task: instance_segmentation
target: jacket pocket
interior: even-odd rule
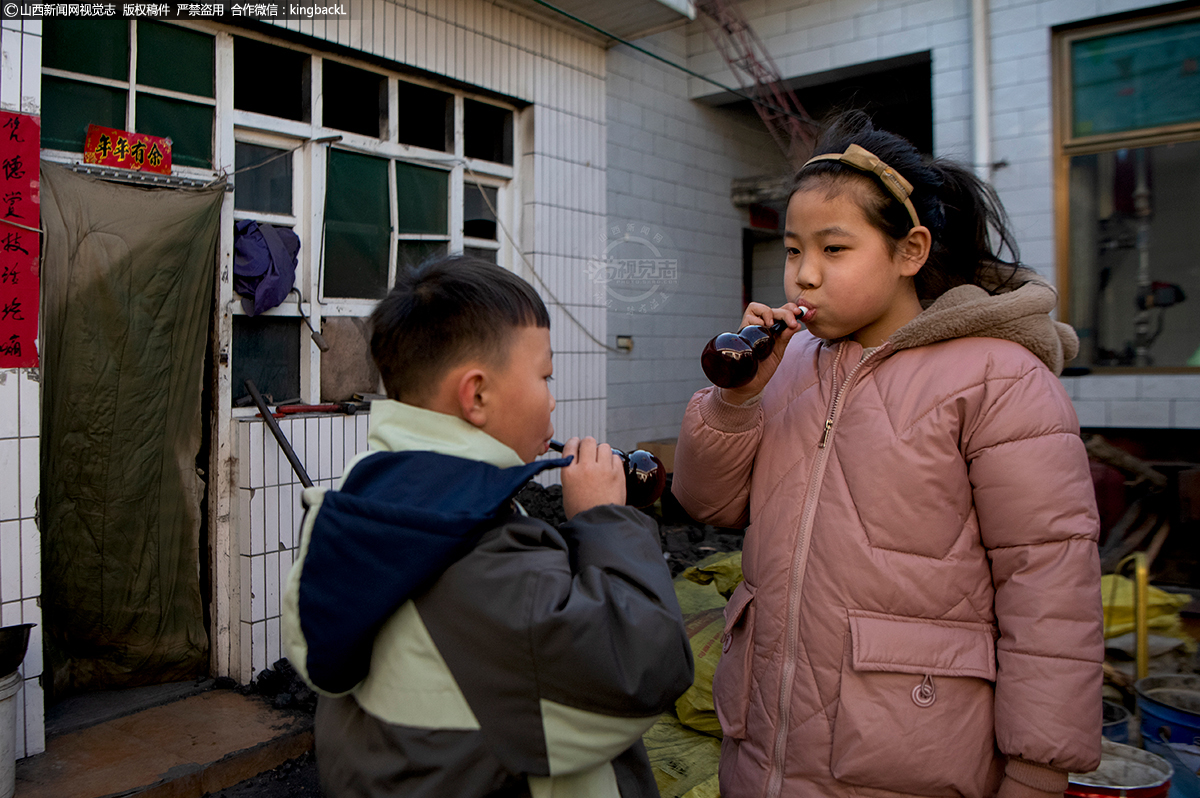
[[[744,739],[751,690],[754,612],[753,601],[755,588],[743,580],[736,588],[724,610],[725,622],[722,638],[722,654],[715,671],[713,682],[713,694],[714,704],[724,736],[736,739]]]
[[[994,726],[995,634],[989,624],[902,617],[853,610],[849,611],[850,645],[843,657],[840,692],[832,732],[831,773],[838,780],[852,784],[925,796],[980,796],[987,790],[995,760]]]

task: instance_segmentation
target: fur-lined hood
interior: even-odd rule
[[[1033,270],[1020,268],[1009,283],[1018,287],[993,294],[978,285],[958,286],[942,294],[917,317],[894,333],[890,338],[893,349],[899,350],[950,339],[966,337],[989,337],[1010,340],[1023,346],[1041,359],[1055,375],[1061,374],[1065,362],[1077,356],[1079,347],[1077,335],[1069,325],[1055,321],[1049,315],[1057,305],[1057,291]]]

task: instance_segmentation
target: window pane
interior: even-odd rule
[[[234,105],[235,109],[300,121],[308,121],[309,56],[304,53],[241,37],[234,37]]]
[[[115,89],[47,76],[42,76],[42,147],[82,153],[89,123],[124,130],[126,123],[126,104],[127,92]]]
[[[326,59],[322,64],[323,82],[323,114],[322,121],[325,126],[373,137],[379,137],[387,120],[386,97],[386,80],[380,75]]]
[[[1081,340],[1080,364],[1106,366],[1200,366],[1200,316],[1191,305],[1200,294],[1200,264],[1194,256],[1193,230],[1200,211],[1200,197],[1193,188],[1200,182],[1200,141],[1072,157],[1070,164],[1070,320]]]
[[[146,20],[138,22],[137,31],[138,42],[136,80],[140,84],[207,97],[214,97],[214,36],[153,21]]]
[[[214,107],[145,94],[137,94],[136,132],[173,139],[172,160],[173,164],[207,168],[212,168]]]
[[[97,18],[78,20],[52,18],[42,22],[42,66],[118,80],[129,80],[129,23],[122,19]]]
[[[498,195],[498,189],[491,187],[481,187],[476,184],[466,183],[464,187],[464,237],[496,240],[497,236],[496,216],[491,209],[497,207]],[[481,188],[488,198],[486,203],[480,192]]]
[[[285,150],[239,142],[235,143],[235,167],[240,173],[235,176],[235,209],[284,214],[292,214],[292,196],[293,198],[292,155]],[[248,167],[253,167],[244,172],[239,171]]]
[[[1200,19],[1184,22],[1074,42],[1071,47],[1073,94],[1073,135],[1084,136],[1200,120]]]
[[[235,315],[233,319],[233,333],[231,375],[232,379],[231,392],[235,405],[239,398],[250,395],[244,384],[246,378],[253,379],[260,392],[269,395],[276,402],[300,398],[300,320],[296,318],[261,316],[251,317]]]
[[[402,234],[446,234],[448,230],[449,172],[396,162],[398,213],[398,232]]]
[[[441,151],[453,151],[452,136],[447,134],[453,130],[453,95],[429,88],[400,81],[398,87],[399,122],[398,140],[403,143]]]
[[[493,263],[497,263],[497,250],[484,248],[464,247],[464,255],[481,259]]]
[[[329,152],[325,219],[324,286],[324,297],[362,298],[375,299],[386,294],[389,263],[390,229],[388,194],[388,160],[334,149]]]
[[[428,260],[446,255],[448,251],[448,241],[420,240],[400,240],[398,244],[398,270],[405,268],[410,268],[418,266]]]
[[[464,151],[466,156],[511,165],[513,161],[513,113],[506,109],[467,99],[464,103]]]

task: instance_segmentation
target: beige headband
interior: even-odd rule
[[[806,162],[801,169],[815,162],[827,160],[840,162],[859,170],[874,174],[889,193],[906,207],[915,228],[921,224],[914,206],[909,198],[914,187],[900,174],[869,151],[856,144],[850,144],[844,153],[832,153],[815,156]]]

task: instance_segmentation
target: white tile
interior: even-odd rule
[[[26,698],[24,689],[26,681],[22,680],[18,682],[17,692],[11,699],[15,705],[15,714],[14,731],[17,731],[14,741],[14,753],[17,758],[23,758],[25,754],[25,743],[24,734],[20,733],[26,727],[26,709],[25,704]]]
[[[250,554],[255,555],[262,554],[265,550],[264,507],[264,489],[249,489],[249,516],[248,520],[250,543]]]
[[[322,445],[318,420],[314,418],[306,418],[303,425],[305,431],[304,435],[305,445],[304,454],[301,459],[311,479],[315,482],[320,478],[319,463],[321,457]]]
[[[273,667],[281,658],[281,637],[280,620],[277,618],[269,618],[265,624],[266,646],[266,661],[269,666]]]
[[[21,599],[20,521],[16,521],[0,522],[0,602],[15,602]],[[19,616],[20,608],[17,604],[18,619],[11,623],[20,623]],[[11,622],[5,620],[6,626]]]
[[[39,596],[41,592],[41,582],[40,578],[41,558],[40,546],[41,536],[34,519],[22,519],[20,523],[21,537],[21,558],[22,562],[21,573],[21,590],[22,598],[29,600]]]
[[[20,601],[11,601],[0,604],[0,625],[8,626],[23,623],[23,618],[22,605]]]
[[[252,654],[253,626],[249,621],[243,621],[240,625],[239,631],[240,639],[240,672],[238,681],[243,684],[247,684],[254,678],[255,672]]]
[[[264,498],[264,551],[269,553],[278,551],[281,535],[279,505],[280,487],[268,487],[263,490]]]
[[[1132,375],[1086,375],[1078,378],[1077,396],[1081,399],[1117,399],[1132,400],[1137,398],[1139,377]]]
[[[290,475],[290,467],[285,472],[278,467],[282,450],[274,436],[267,434],[264,441],[264,463],[263,484],[267,486],[274,486],[279,484],[281,477],[285,479]]]
[[[1108,403],[1102,400],[1088,400],[1074,399],[1073,404],[1081,427],[1088,428],[1101,428],[1109,426],[1107,412]]]
[[[282,550],[295,548],[296,527],[294,517],[296,510],[293,504],[295,494],[292,485],[284,485],[279,488],[278,500],[279,538]]]
[[[356,416],[357,436],[357,444],[356,453],[366,451],[369,447],[368,441],[369,431],[369,415],[360,415]]]
[[[278,617],[280,610],[279,552],[267,553],[264,558],[265,576],[265,597],[264,618]]]
[[[29,640],[26,655],[23,662],[22,673],[25,678],[35,677],[43,672],[43,632],[41,611],[37,604],[37,599],[27,599],[22,602],[22,623],[31,623],[36,624],[30,631]]]
[[[234,520],[234,525],[238,543],[238,552],[243,555],[250,555],[252,548],[251,543],[250,520],[250,498],[253,492],[250,488],[239,487],[236,492],[237,514]]]
[[[20,437],[38,437],[40,430],[40,383],[29,378],[28,370],[19,370],[17,374],[17,382],[19,391],[20,409]]]
[[[251,625],[251,660],[255,676],[268,666],[266,659],[266,621],[259,621]]]
[[[237,462],[238,474],[237,483],[239,487],[247,488],[253,485],[250,479],[250,438],[255,426],[251,421],[239,421],[235,426],[237,438],[238,464]]]
[[[1176,400],[1172,402],[1172,427],[1192,429],[1200,428],[1200,399],[1196,400]]]
[[[0,370],[0,439],[17,437],[19,430],[19,405],[18,401],[19,385],[19,372],[12,370]]]
[[[250,446],[249,453],[249,486],[256,488],[264,485],[263,476],[264,444],[263,437],[265,433],[265,424],[258,422],[251,425],[249,429],[249,442]]]
[[[44,707],[44,692],[37,678],[25,679],[24,688],[24,713],[25,723],[24,730],[25,756],[31,756],[45,752]]]
[[[259,555],[250,558],[250,572],[251,596],[250,603],[251,607],[250,620],[256,622],[265,619],[266,593],[266,583],[265,560],[264,555]]]
[[[1200,375],[1167,375],[1141,375],[1138,397],[1144,399],[1181,399],[1200,400]]]
[[[34,518],[37,512],[36,501],[39,492],[40,476],[40,462],[39,455],[40,443],[39,438],[19,438],[20,460],[20,517],[25,518]]]
[[[0,521],[16,519],[20,517],[20,471],[19,444],[16,438],[0,439],[0,474],[6,475],[0,481]]]
[[[289,439],[297,458],[308,472],[306,451],[307,445],[307,424],[305,420],[301,419],[297,419],[293,421],[291,434],[289,435]],[[287,467],[291,476],[294,481],[299,481],[289,462]]]
[[[240,620],[248,622],[253,619],[252,614],[251,597],[253,589],[251,573],[251,556],[238,556],[238,564],[240,575]]]
[[[327,417],[321,417],[316,420],[318,425],[319,447],[315,469],[319,479],[329,479],[340,475],[334,473],[332,466],[333,423],[334,419]]]
[[[345,446],[346,430],[354,421],[349,417],[344,416],[332,418],[330,457],[330,469],[333,476],[342,476],[346,461],[345,454]]]
[[[1110,403],[1109,422],[1112,427],[1168,428],[1170,424],[1170,402],[1166,400],[1145,400],[1139,401],[1115,400]]]

